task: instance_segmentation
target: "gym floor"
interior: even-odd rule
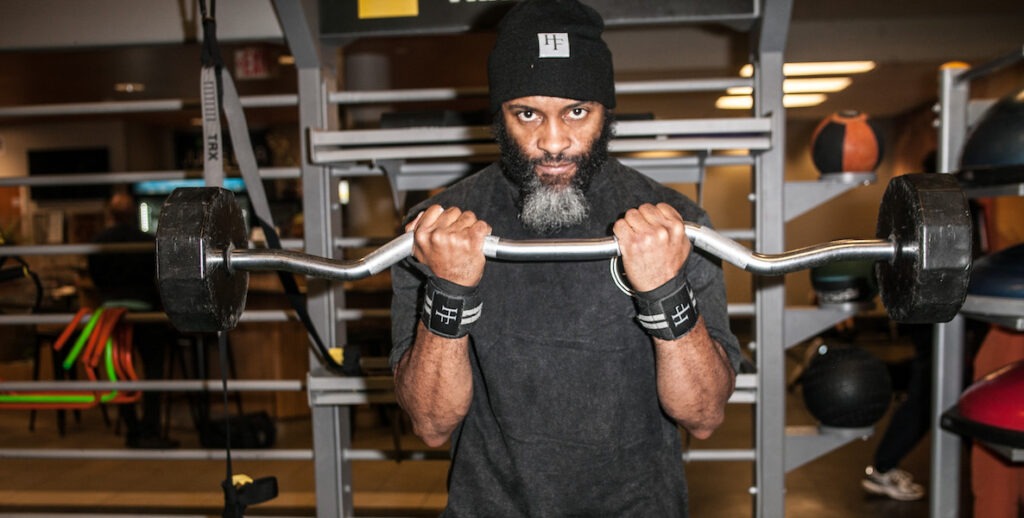
[[[0,512],[66,512],[103,514],[128,513],[218,515],[223,499],[219,484],[224,477],[223,461],[27,460],[4,460],[0,464]],[[866,495],[859,485],[865,465],[869,464],[879,433],[865,440],[855,441],[787,474],[787,517],[880,518],[928,517],[928,501],[902,502]],[[361,461],[353,463],[354,500],[357,514],[364,516],[435,516],[445,503],[446,462],[432,461],[381,462]],[[100,410],[83,411],[80,422],[69,419],[65,436],[59,436],[53,411],[39,415],[34,433],[28,430],[28,411],[0,411],[1,448],[123,448],[123,439],[104,423]],[[692,462],[686,466],[691,494],[691,515],[702,518],[752,516],[752,501],[748,489],[752,483],[751,462]],[[314,472],[311,461],[234,462],[235,472],[257,477],[276,476],[281,490],[278,499],[249,509],[248,515],[311,516],[315,513]],[[729,405],[726,423],[708,441],[697,441],[693,448],[749,448],[752,423],[750,405]],[[376,408],[362,407],[357,409],[354,448],[391,448],[391,428],[383,425]],[[277,448],[309,448],[310,442],[309,422],[303,419],[278,422]],[[910,345],[872,338],[861,345],[893,364],[913,353]],[[912,451],[903,464],[927,488],[930,444],[928,437]],[[806,414],[798,390],[786,398],[789,425],[810,425],[814,421]],[[171,431],[183,448],[198,448],[195,431],[183,426]],[[419,449],[423,445],[409,433],[402,438],[404,448]],[[884,417],[875,430],[883,430],[889,416]]]

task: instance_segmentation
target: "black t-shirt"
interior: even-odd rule
[[[90,275],[102,301],[119,300],[134,300],[143,302],[157,309],[160,303],[156,280],[156,268],[155,251],[137,253],[133,252],[105,253],[95,254],[88,256],[88,267]],[[132,225],[120,224],[106,228],[93,241],[97,243],[122,243],[153,242],[153,236],[144,232]]]
[[[654,352],[651,340],[635,321],[634,301],[611,280],[610,261],[523,263],[488,260],[479,290],[483,303],[482,315],[471,332],[470,360],[473,373],[473,397],[468,414],[453,435],[448,506],[443,516],[686,516],[687,497],[679,429],[662,411],[657,394]],[[708,225],[707,214],[686,197],[611,159],[594,178],[587,194],[592,210],[587,222],[541,237],[524,228],[517,217],[517,190],[493,164],[411,210],[410,217],[434,203],[470,210],[493,227],[493,235],[509,239],[610,237],[612,224],[629,209],[645,203],[668,202],[688,221]],[[717,260],[695,249],[684,267],[711,336],[725,348],[735,369],[741,360],[737,340],[729,330],[722,272]],[[422,291],[422,275],[408,261],[393,267],[393,366],[413,342]]]

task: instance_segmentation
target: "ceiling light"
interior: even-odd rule
[[[753,107],[753,98],[748,95],[728,95],[726,96],[721,96],[716,100],[715,107],[719,109],[749,109]]]
[[[783,72],[785,76],[802,76],[835,75],[864,73],[873,70],[876,65],[874,61],[836,61],[832,62],[817,62],[785,63],[783,66]],[[740,77],[752,77],[753,73],[753,69],[752,65],[748,64],[742,67],[740,71]]]
[[[783,105],[787,108],[795,108],[815,106],[821,104],[826,100],[827,96],[821,93],[804,93],[802,94],[787,94],[783,96]],[[753,106],[753,100],[752,96],[746,95],[728,95],[719,97],[716,101],[715,106],[719,109],[751,109]]]
[[[115,91],[125,93],[129,93],[142,92],[145,90],[145,86],[143,83],[133,82],[119,82],[114,85]]]
[[[787,79],[783,81],[783,93],[794,93],[837,92],[842,90],[849,86],[853,81],[847,77],[836,77],[834,78],[809,78]],[[751,95],[754,88],[747,86],[740,87],[731,87],[726,90],[727,95]]]
[[[818,77],[811,78],[785,79],[783,83],[783,92],[788,94],[791,93],[815,93],[836,92],[841,91],[846,88],[852,83],[852,79],[848,77]]]
[[[826,100],[827,96],[821,93],[803,93],[801,94],[787,94],[783,96],[783,104],[785,108],[795,108],[816,106],[821,104]]]
[[[783,67],[783,73],[787,76],[806,76],[829,75],[856,74],[869,72],[875,68],[875,62],[871,61],[839,61],[835,62],[818,62],[796,63],[786,63]]]
[[[726,94],[732,96],[747,96],[752,95],[753,91],[753,87],[747,86],[741,86],[737,87],[731,87],[726,89]]]
[[[339,202],[343,205],[347,205],[350,200],[350,183],[346,180],[340,180],[337,186]]]
[[[293,55],[283,54],[278,57],[278,64],[284,66],[290,66],[295,64],[295,58]]]

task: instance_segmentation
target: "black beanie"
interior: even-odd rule
[[[515,98],[538,95],[599,102],[609,109],[615,107],[615,92],[611,52],[601,37],[605,23],[598,12],[576,0],[525,0],[514,6],[502,20],[498,27],[498,36],[488,62],[488,71],[491,112],[496,113],[504,102]]]

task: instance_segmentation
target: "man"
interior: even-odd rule
[[[692,250],[682,219],[708,224],[706,214],[690,200],[606,156],[615,102],[611,55],[601,36],[604,22],[595,11],[573,0],[526,1],[516,5],[502,21],[488,65],[491,104],[502,159],[413,209],[407,229],[415,231],[414,258],[393,268],[393,365],[398,401],[410,416],[416,433],[430,446],[452,441],[447,516],[686,516],[687,498],[678,425],[697,438],[707,438],[722,421],[740,357],[737,342],[729,330],[721,269],[716,260]],[[485,235],[513,239],[617,237],[632,296],[617,288],[607,261],[528,263],[486,261],[482,251]]]
[[[154,252],[144,253],[114,253],[90,255],[88,259],[89,273],[103,305],[126,306],[133,310],[154,311],[159,309],[160,301],[156,280],[156,262]],[[119,406],[119,412],[126,425],[126,445],[131,448],[164,449],[177,447],[179,442],[163,437],[161,429],[161,393],[149,391],[143,394],[143,415],[139,420],[134,403]],[[119,191],[110,198],[107,208],[107,226],[93,240],[98,243],[153,242],[153,236],[140,230],[137,224],[137,206],[131,195]],[[136,323],[133,330],[133,347],[142,359],[144,375],[147,379],[159,379],[164,377],[165,354],[169,345],[169,328],[163,324]]]

